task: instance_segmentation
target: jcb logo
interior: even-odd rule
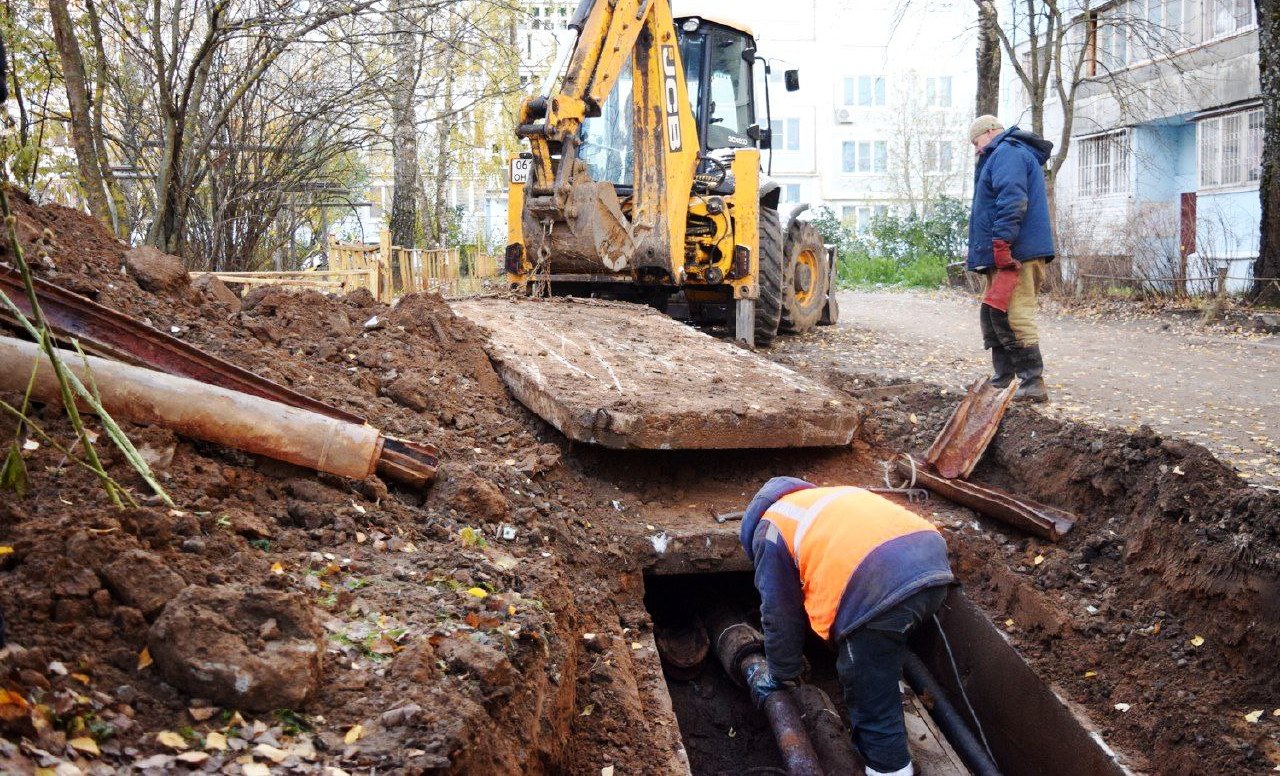
[[[680,151],[682,146],[680,123],[678,108],[678,94],[677,81],[678,69],[673,45],[662,45],[662,61],[664,77],[664,85],[665,105],[667,117],[667,130],[669,149],[672,152]]]

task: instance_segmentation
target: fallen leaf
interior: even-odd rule
[[[23,696],[15,692],[0,687],[0,720],[13,720],[26,716],[30,706]]]
[[[35,440],[30,438],[25,440],[22,446],[23,450],[30,451],[34,451],[40,449],[40,444]]]
[[[147,668],[154,662],[150,654],[148,647],[144,647],[138,655],[137,668],[139,671]]]
[[[85,685],[89,685],[91,683],[91,679],[88,675],[80,673],[72,673],[71,676],[73,678]]]
[[[1085,678],[1091,678],[1098,675],[1096,671],[1091,670],[1084,673],[1083,676]]]
[[[736,738],[736,730],[734,727],[730,727],[727,734],[728,738]]]
[[[915,413],[911,413],[908,418],[910,423],[914,425],[918,424],[919,422],[917,415]]]
[[[602,768],[599,776],[614,776],[614,765],[610,765]]]
[[[1263,710],[1259,709],[1245,714],[1244,719],[1251,724],[1255,724],[1259,722],[1263,714]]]
[[[1121,712],[1127,712],[1131,708],[1130,704],[1121,702],[1123,703],[1116,703],[1114,706],[1115,709]]]
[[[1033,565],[1038,566],[1042,564],[1045,560],[1045,556],[1041,554],[1035,556],[1033,560]]]
[[[594,704],[587,704],[583,709],[580,715],[584,717],[589,716],[593,713],[594,709]]]
[[[1205,643],[1205,639],[1199,635],[1195,635],[1190,641],[1191,646],[1196,647],[1200,647]]]
[[[3,556],[11,554],[15,551],[12,546],[0,545],[0,556]]]
[[[349,745],[354,743],[363,736],[363,728],[361,724],[356,724],[347,731],[344,737],[344,742]]]
[[[217,709],[210,707],[189,707],[188,712],[193,719],[198,722],[207,721],[216,713]]]
[[[1011,618],[1009,618],[1004,621],[1004,625],[1008,628],[1014,627],[1014,620]]]
[[[289,751],[263,743],[261,743],[254,747],[254,753],[270,760],[275,763],[279,764],[289,757]]]
[[[489,593],[483,589],[478,587],[472,587],[467,591],[469,595],[478,598],[482,599],[488,597]]]
[[[277,561],[278,562],[273,563],[270,569],[271,573],[277,575],[284,575],[284,568],[281,562]]]
[[[69,740],[67,743],[76,750],[92,756],[100,756],[101,752],[95,740],[89,737],[80,737]]]
[[[640,650],[644,645],[639,642],[632,642],[630,646],[631,650]]]
[[[175,732],[166,730],[157,733],[155,737],[158,743],[164,746],[179,750],[184,750],[190,748],[184,737]]]
[[[243,776],[270,776],[270,770],[268,766],[264,764],[250,762],[242,765],[242,772]]]
[[[220,732],[214,731],[207,734],[204,743],[204,748],[208,750],[219,751],[224,751],[228,748],[227,740],[224,734]]]
[[[202,763],[209,759],[210,755],[206,752],[192,751],[188,751],[177,755],[176,759],[183,762],[194,765]]]

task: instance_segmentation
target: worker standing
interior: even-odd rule
[[[885,498],[855,487],[820,487],[793,477],[774,477],[760,489],[744,512],[740,541],[755,568],[755,583],[760,595],[766,666],[747,677],[754,702],[760,708],[769,694],[799,679],[807,625],[837,648],[837,666],[856,747],[866,763],[867,776],[911,776],[914,772],[908,749],[899,685],[909,634],[938,610],[953,579],[944,539],[929,522]]]
[[[1054,246],[1043,166],[1054,145],[1034,133],[1014,127],[1006,130],[996,116],[980,115],[970,126],[970,137],[977,154],[972,208],[970,217],[967,270],[984,273],[985,292],[980,310],[980,322],[985,348],[991,349],[994,372],[992,384],[1005,388],[1016,375],[1020,381],[1014,400],[1040,402],[1049,400],[1043,377],[1044,366],[1035,318],[1037,292],[1044,279],[1047,263],[1054,259]]]

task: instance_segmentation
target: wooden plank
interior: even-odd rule
[[[519,400],[571,439],[616,448],[665,449],[710,449],[838,446],[850,443],[859,418],[858,406],[848,397],[726,341],[716,339],[643,306],[578,299],[537,300],[501,298],[480,298],[452,303],[456,312],[490,331],[487,350],[503,379]]]
[[[934,776],[970,776],[971,772],[965,765],[933,720],[923,702],[904,682],[901,686],[903,697],[904,722],[906,727],[911,754],[918,773]]]

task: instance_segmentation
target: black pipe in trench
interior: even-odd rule
[[[973,772],[974,776],[1001,776],[1001,772],[967,723],[965,718],[950,701],[944,690],[919,657],[909,652],[904,662],[904,675],[908,683],[918,695],[928,695],[932,702],[931,715],[960,757]]]

